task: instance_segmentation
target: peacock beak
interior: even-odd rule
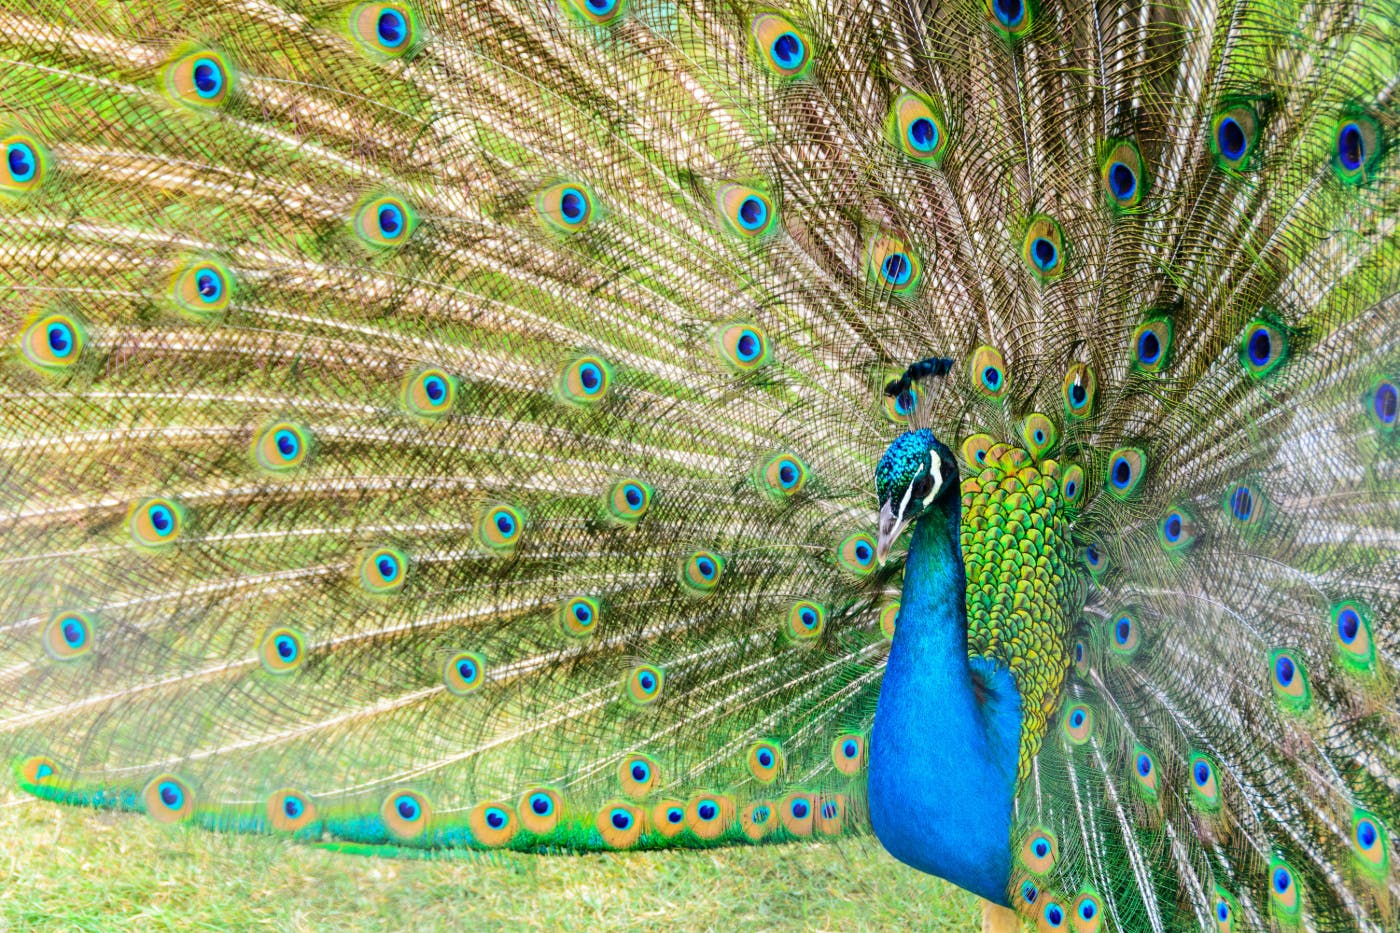
[[[906,493],[897,513],[889,500],[882,505],[879,515],[876,554],[877,564],[883,566],[892,547],[910,523],[904,516],[904,510],[909,498]]]

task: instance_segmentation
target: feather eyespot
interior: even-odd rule
[[[602,613],[600,604],[597,600],[584,596],[577,596],[564,601],[559,607],[559,622],[566,635],[578,638],[585,637],[595,632]]]
[[[1216,928],[1216,933],[1234,933],[1235,929],[1234,919],[1237,909],[1233,897],[1217,886],[1212,912],[1212,918]]]
[[[617,776],[624,793],[630,797],[640,799],[648,795],[661,783],[660,769],[651,758],[641,754],[633,754],[626,756],[618,765]]]
[[[294,789],[282,789],[268,796],[266,808],[268,822],[273,830],[286,833],[297,833],[317,822],[318,812],[315,803],[306,795]]]
[[[628,0],[565,0],[566,6],[585,24],[595,26],[607,25],[618,19],[624,11]]]
[[[741,237],[750,239],[762,237],[776,229],[778,217],[773,201],[766,193],[758,189],[735,183],[721,185],[716,191],[715,198],[716,206],[727,228]]]
[[[909,295],[916,289],[921,275],[921,267],[917,258],[900,239],[884,234],[875,234],[867,243],[867,268],[872,279],[879,287],[896,295]]]
[[[1170,320],[1164,319],[1148,320],[1137,327],[1132,336],[1133,363],[1139,370],[1150,373],[1162,372],[1168,364],[1173,335],[1173,328]]]
[[[785,829],[794,836],[807,837],[812,835],[814,826],[814,809],[812,795],[802,791],[794,791],[786,795],[779,804],[779,817]]]
[[[1382,881],[1387,877],[1390,855],[1389,834],[1380,819],[1366,810],[1355,809],[1352,816],[1352,832],[1350,841],[1354,856],[1354,862],[1375,881]]]
[[[1020,848],[1020,863],[1031,873],[1038,876],[1043,876],[1049,873],[1055,865],[1058,857],[1058,848],[1055,836],[1047,830],[1036,827],[1029,831]]]
[[[569,363],[562,369],[558,382],[558,393],[560,398],[567,402],[579,405],[592,405],[602,400],[607,393],[612,379],[612,371],[608,364],[597,356],[584,356]]]
[[[230,302],[234,281],[232,274],[221,264],[211,261],[198,261],[181,267],[172,277],[170,289],[170,298],[179,309],[197,319],[205,319],[224,310]]]
[[[69,661],[80,657],[92,651],[94,639],[93,617],[87,613],[76,611],[64,611],[54,614],[46,623],[41,634],[42,647],[51,659],[58,661]]]
[[[664,800],[652,808],[651,815],[651,828],[664,838],[671,839],[680,834],[685,829],[685,808],[683,803],[673,800]]]
[[[1196,542],[1198,534],[1194,516],[1183,508],[1175,507],[1168,510],[1158,524],[1158,540],[1164,550],[1170,553],[1184,552]]]
[[[1109,493],[1117,498],[1125,499],[1137,492],[1145,475],[1147,463],[1147,455],[1140,448],[1119,448],[1111,453],[1105,486]]]
[[[1280,366],[1288,356],[1288,338],[1285,331],[1263,320],[1255,319],[1245,330],[1240,347],[1240,361],[1250,375],[1256,377],[1262,377],[1270,373]]]
[[[620,801],[607,802],[599,811],[594,824],[606,844],[615,849],[626,849],[634,845],[640,837],[643,829],[642,811],[632,804]]]
[[[20,346],[27,363],[42,372],[55,373],[73,366],[77,363],[84,347],[87,337],[84,327],[75,317],[60,313],[51,313],[34,320],[23,332],[20,339]]]
[[[868,533],[858,532],[847,536],[837,547],[837,561],[843,569],[858,576],[866,576],[876,568],[876,545],[874,540]]]
[[[1029,34],[1033,20],[1033,11],[1030,5],[1030,0],[985,0],[987,20],[995,30],[1010,39],[1019,39]]]
[[[717,333],[716,343],[722,357],[730,367],[740,372],[748,372],[756,369],[768,362],[770,357],[769,342],[763,330],[755,325],[743,323],[734,323],[724,327]]]
[[[1383,139],[1379,125],[1367,116],[1358,115],[1341,121],[1336,130],[1333,148],[1333,168],[1338,178],[1345,184],[1360,184],[1374,176],[1375,169],[1383,150]]]
[[[1214,812],[1220,810],[1221,800],[1217,766],[1210,757],[1202,753],[1193,753],[1189,759],[1188,768],[1191,777],[1190,784],[1190,800],[1197,809],[1207,812]]]
[[[1052,421],[1044,414],[1032,413],[1026,417],[1022,430],[1022,436],[1027,450],[1035,460],[1039,460],[1054,447],[1058,439],[1058,430]]]
[[[791,23],[782,17],[774,14],[762,14],[754,19],[751,30],[764,62],[770,70],[782,77],[791,78],[802,76],[811,65],[811,46],[808,38]]]
[[[290,471],[304,464],[311,450],[310,435],[304,429],[290,422],[276,422],[259,433],[253,444],[253,457],[256,463],[267,471],[277,473]]]
[[[3,152],[5,161],[0,176],[0,193],[23,194],[33,190],[42,183],[47,174],[48,160],[47,152],[34,137],[23,133],[9,133],[0,140],[0,148]]]
[[[407,559],[403,552],[390,547],[379,547],[367,551],[362,557],[359,564],[358,575],[362,587],[373,594],[387,594],[396,592],[403,587],[406,580],[408,565]]]
[[[361,241],[374,249],[387,249],[400,246],[407,241],[417,224],[417,216],[404,200],[386,195],[370,199],[362,203],[355,212],[353,220],[353,229]]]
[[[385,799],[380,809],[380,815],[389,833],[396,839],[407,841],[422,835],[427,828],[431,819],[432,809],[431,804],[425,796],[414,791],[402,790],[390,793]]]
[[[1067,708],[1062,723],[1063,733],[1068,741],[1073,745],[1077,746],[1085,744],[1092,737],[1094,728],[1094,714],[1092,708],[1083,704],[1075,704]]]
[[[1062,275],[1065,267],[1065,248],[1063,231],[1057,221],[1047,216],[1039,215],[1030,222],[1022,248],[1023,259],[1034,276],[1041,281],[1050,281]]]
[[[681,568],[681,582],[686,591],[693,595],[701,596],[711,594],[718,586],[722,575],[725,561],[712,551],[702,550],[694,553],[683,562]]]
[[[1109,144],[1107,153],[1101,164],[1101,178],[1109,203],[1117,210],[1127,210],[1138,206],[1144,198],[1147,178],[1140,153],[1133,142],[1124,140]]]
[[[538,193],[535,200],[536,213],[552,228],[563,233],[574,233],[588,226],[594,215],[594,199],[590,191],[581,184],[566,182],[549,186]]]
[[[195,797],[191,789],[183,780],[172,774],[165,774],[152,779],[145,787],[142,793],[142,800],[147,815],[158,823],[176,823],[186,821],[193,815],[195,807]]]
[[[459,385],[455,377],[440,369],[430,368],[411,374],[405,381],[401,398],[405,409],[411,414],[427,419],[438,419],[450,413],[456,401]]]
[[[1110,626],[1110,633],[1109,644],[1115,654],[1125,657],[1130,657],[1135,654],[1140,645],[1140,627],[1136,618],[1131,612],[1120,612],[1113,617]]]
[[[896,424],[906,424],[917,408],[920,395],[917,384],[912,384],[893,395],[883,394],[882,402],[886,416],[890,421]]]
[[[831,748],[831,759],[838,772],[844,775],[851,776],[859,773],[866,765],[866,739],[859,733],[848,733],[838,736],[833,742]]]
[[[546,835],[553,831],[558,824],[563,806],[563,800],[558,791],[548,787],[539,787],[527,791],[522,796],[518,805],[519,820],[524,829],[537,835]]]
[[[1082,363],[1077,363],[1068,368],[1062,387],[1062,393],[1067,416],[1073,419],[1082,419],[1092,415],[1097,385],[1093,369]]]
[[[447,691],[455,696],[468,696],[477,692],[485,685],[487,677],[487,668],[484,656],[473,652],[457,652],[445,662],[442,671],[442,681]]]
[[[1003,357],[999,351],[989,346],[984,345],[976,349],[970,358],[969,371],[969,378],[973,389],[983,395],[993,398],[1001,398],[1006,392],[1009,381]]]
[[[262,637],[259,648],[259,659],[264,669],[273,674],[285,674],[296,670],[305,661],[305,651],[303,639],[296,631],[283,627],[276,627],[268,630]]]
[[[374,55],[383,58],[396,58],[405,54],[414,44],[418,31],[418,26],[412,11],[409,7],[395,3],[363,3],[353,8],[349,15],[348,23],[351,34],[360,45]]]
[[[482,544],[494,551],[500,553],[508,552],[517,546],[525,525],[525,517],[519,509],[504,503],[492,503],[484,509],[478,527],[478,537]]]
[[[771,804],[766,801],[755,801],[746,806],[740,814],[739,820],[741,829],[750,840],[756,842],[762,839],[775,829],[778,821],[776,817]]]
[[[1138,793],[1147,802],[1154,803],[1158,800],[1160,789],[1157,763],[1153,755],[1143,746],[1139,745],[1134,748],[1132,756],[1132,771]]]
[[[1300,654],[1290,649],[1275,649],[1269,656],[1270,680],[1275,700],[1282,709],[1292,712],[1302,712],[1310,705],[1311,693],[1306,668]]]
[[[1256,484],[1246,481],[1241,481],[1232,485],[1227,491],[1224,502],[1225,512],[1232,522],[1242,529],[1247,530],[1262,524],[1266,513],[1267,501],[1261,488]]]
[[[1257,144],[1260,121],[1258,113],[1250,103],[1240,103],[1225,108],[1215,114],[1211,126],[1211,145],[1219,166],[1232,171],[1241,171],[1247,168]]]
[[[793,496],[800,492],[808,477],[807,466],[795,455],[787,453],[780,453],[767,461],[762,468],[759,478],[759,486],[775,500]]]
[[[888,131],[892,140],[909,158],[936,164],[942,157],[946,149],[948,136],[946,126],[941,115],[930,100],[922,95],[907,91],[900,94],[893,103],[888,123]]]
[[[652,665],[639,665],[628,672],[623,681],[623,692],[627,699],[635,705],[643,707],[652,705],[661,698],[664,686],[664,675],[660,669]]]
[[[653,494],[652,486],[635,479],[626,479],[612,485],[606,499],[609,516],[617,522],[626,525],[634,525],[645,515],[651,506]]]
[[[1072,650],[1072,660],[1077,674],[1082,677],[1086,677],[1088,675],[1090,668],[1088,647],[1084,639],[1077,639],[1074,643]]]
[[[1086,567],[1092,576],[1097,578],[1103,575],[1108,569],[1108,559],[1099,544],[1091,542],[1081,549],[1080,554]]]
[[[1043,902],[1037,927],[1038,932],[1043,931],[1055,931],[1065,929],[1067,917],[1066,908],[1059,901],[1051,899]]]
[[[1296,874],[1289,864],[1281,857],[1276,856],[1271,859],[1268,870],[1270,900],[1273,911],[1286,919],[1294,918],[1301,912],[1302,896],[1297,880]]]
[[[127,527],[132,541],[140,547],[156,549],[169,546],[180,538],[184,523],[184,511],[178,503],[168,498],[149,498],[136,503],[128,514]]]
[[[1355,673],[1368,673],[1374,670],[1375,656],[1375,646],[1372,635],[1370,616],[1366,607],[1356,601],[1345,601],[1332,607],[1331,615],[1335,652],[1344,668]]]
[[[771,784],[780,776],[785,762],[781,748],[776,742],[760,741],[750,748],[746,758],[748,769],[755,779],[762,784]]]
[[[1077,464],[1070,464],[1064,471],[1061,482],[1064,505],[1071,507],[1078,507],[1084,495],[1084,477],[1082,467]]]
[[[892,642],[895,634],[897,620],[900,609],[900,603],[894,602],[882,607],[879,617],[880,630],[886,640]]]
[[[235,83],[234,72],[227,60],[217,53],[206,50],[184,55],[168,66],[165,73],[165,87],[168,94],[174,99],[189,106],[207,108],[219,106],[227,100]]]
[[[1388,431],[1394,428],[1397,422],[1397,413],[1400,409],[1400,391],[1394,381],[1387,379],[1378,382],[1368,394],[1366,401],[1368,414],[1375,420],[1382,430]]]
[[[734,820],[734,803],[727,796],[701,793],[691,798],[686,807],[686,824],[693,834],[704,840],[711,840],[719,838]]]
[[[813,643],[819,638],[824,628],[825,616],[825,607],[819,603],[803,600],[792,604],[785,616],[784,633],[788,639],[800,643]]]
[[[1103,907],[1101,898],[1093,890],[1085,890],[1079,894],[1071,908],[1071,922],[1075,933],[1097,933],[1102,924]]]
[[[493,848],[505,845],[513,839],[519,828],[519,821],[513,807],[503,802],[492,801],[479,804],[468,813],[468,825],[475,840],[488,848]]]

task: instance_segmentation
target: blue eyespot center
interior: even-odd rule
[[[631,776],[634,781],[641,783],[647,782],[649,775],[649,769],[643,762],[635,762],[631,769]]]
[[[61,627],[61,634],[66,644],[71,648],[75,649],[80,647],[87,641],[87,634],[85,626],[77,620],[70,619],[65,621]]]
[[[749,196],[742,201],[738,210],[739,224],[748,230],[755,230],[759,228],[767,221],[767,208],[763,201],[754,196]]]
[[[791,810],[792,815],[798,819],[803,819],[807,817],[810,811],[807,803],[803,800],[797,800],[792,803]]]
[[[277,432],[274,437],[274,441],[280,455],[285,459],[291,460],[297,455],[300,445],[298,440],[294,433],[285,429]]]
[[[1198,786],[1204,787],[1210,779],[1211,774],[1209,765],[1203,761],[1198,761],[1195,766],[1193,774],[1195,781]]]
[[[1257,367],[1264,366],[1270,361],[1272,352],[1272,342],[1269,332],[1263,328],[1258,328],[1251,334],[1248,344],[1248,351],[1250,362]]]
[[[1109,184],[1114,196],[1119,200],[1129,200],[1133,195],[1137,185],[1135,173],[1124,163],[1115,161],[1110,167],[1108,174]]]
[[[1046,911],[1046,920],[1053,926],[1059,926],[1063,920],[1063,914],[1060,908],[1056,905],[1050,905]]]
[[[221,69],[216,63],[209,59],[200,59],[195,63],[192,74],[196,92],[200,97],[208,99],[216,96],[223,86],[223,78]]]
[[[216,301],[222,296],[223,288],[221,277],[209,270],[204,270],[197,273],[195,281],[196,289],[202,300],[209,304]]]
[[[579,373],[580,382],[586,391],[591,393],[597,390],[601,384],[602,380],[602,375],[600,370],[595,364],[589,363],[581,367]]]
[[[931,151],[936,147],[938,140],[938,130],[933,121],[925,117],[918,117],[911,122],[908,129],[908,135],[911,145],[917,150],[923,152]]]
[[[161,783],[157,788],[158,795],[163,804],[169,808],[174,809],[180,807],[183,801],[183,794],[180,788],[173,782],[167,781]]]
[[[1087,399],[1087,390],[1081,385],[1077,383],[1070,387],[1069,396],[1072,405],[1077,408],[1083,406]]]
[[[707,579],[713,577],[716,568],[713,562],[708,558],[699,558],[696,563],[696,568],[701,575]]]
[[[902,416],[907,416],[913,412],[915,405],[916,396],[912,390],[906,390],[900,392],[897,396],[895,402],[895,409],[896,413]]]
[[[684,818],[684,812],[678,808],[672,807],[667,810],[666,818],[669,823],[675,824],[680,823]]]
[[[643,672],[637,680],[644,691],[650,693],[656,688],[656,678],[649,672]]]
[[[1115,629],[1115,638],[1120,645],[1125,645],[1128,641],[1131,635],[1132,626],[1130,618],[1125,617],[1118,620]]]
[[[803,625],[808,628],[813,628],[817,624],[818,618],[816,613],[810,609],[803,609],[799,615],[800,620]]]
[[[1030,880],[1023,883],[1021,890],[1021,895],[1026,902],[1032,904],[1038,899],[1039,892],[1035,885]]]
[[[23,183],[32,179],[36,171],[37,161],[32,148],[25,143],[13,142],[7,148],[7,159],[8,169],[12,179],[16,182]]]
[[[582,192],[575,189],[566,189],[562,194],[560,200],[560,210],[562,218],[573,225],[582,221],[586,213],[587,201]]]
[[[1051,241],[1043,237],[1038,237],[1032,242],[1031,251],[1032,258],[1037,268],[1043,271],[1049,271],[1057,264],[1058,250]]]
[[[1088,921],[1093,919],[1097,913],[1097,909],[1094,903],[1090,900],[1086,900],[1081,903],[1079,912],[1082,919]]]
[[[286,635],[281,635],[276,638],[274,642],[274,647],[279,657],[286,661],[292,660],[296,654],[296,643],[294,639]]]
[[[1152,771],[1152,762],[1149,756],[1145,754],[1139,754],[1137,761],[1137,770],[1140,776],[1145,778],[1151,775]]]
[[[1015,27],[1023,17],[1024,9],[1023,0],[995,0],[993,5],[995,14],[1002,25],[1009,27]]]
[[[427,378],[424,382],[424,391],[429,400],[434,403],[439,403],[443,400],[447,393],[447,389],[446,385],[442,379],[436,376]]]
[[[718,814],[718,808],[713,802],[705,801],[698,806],[697,811],[698,816],[703,820],[708,822],[716,818]]]
[[[300,801],[296,798],[288,796],[283,800],[283,812],[289,818],[294,819],[299,817],[303,811],[303,807]]]
[[[407,27],[403,16],[394,10],[386,9],[380,13],[376,25],[376,29],[381,42],[387,47],[394,48],[403,43],[407,33]]]
[[[1253,494],[1247,486],[1238,486],[1232,495],[1231,500],[1231,510],[1235,518],[1240,521],[1246,521],[1252,516],[1254,507]]]
[[[396,207],[392,205],[383,205],[378,209],[377,219],[380,230],[385,237],[392,238],[399,234],[403,226],[403,219],[402,212]]]
[[[1071,726],[1077,728],[1083,725],[1085,719],[1085,715],[1082,710],[1075,710],[1072,714],[1070,720]],[[1077,654],[1082,654],[1082,649],[1077,650]]]
[[[771,49],[774,58],[783,68],[790,69],[797,67],[802,61],[805,54],[803,42],[795,33],[789,31],[781,34],[773,42]]]
[[[1140,362],[1146,365],[1152,365],[1156,363],[1161,353],[1160,341],[1155,332],[1149,330],[1143,332],[1139,338],[1138,345],[1138,354]]]
[[[1226,901],[1222,900],[1217,903],[1216,913],[1218,920],[1222,923],[1228,922],[1230,915],[1230,908]]]
[[[1400,393],[1395,385],[1389,382],[1383,382],[1378,386],[1373,399],[1373,408],[1376,416],[1381,423],[1388,426],[1396,423],[1397,409],[1400,409]]]
[[[1223,155],[1230,161],[1236,161],[1244,155],[1247,147],[1247,138],[1243,129],[1233,117],[1225,117],[1221,122],[1218,129],[1217,139],[1219,147]]]
[[[868,564],[873,556],[873,550],[866,542],[862,541],[857,543],[854,550],[857,561],[862,564]]]
[[[463,659],[457,663],[457,671],[462,680],[469,683],[475,680],[477,673],[476,665],[470,659]]]
[[[632,817],[626,810],[616,809],[610,813],[610,821],[613,827],[620,831],[626,831],[632,826]]]
[[[1356,838],[1362,849],[1367,850],[1371,849],[1377,841],[1378,837],[1378,833],[1374,824],[1369,820],[1364,819],[1358,822],[1356,834]]]
[[[1111,481],[1116,488],[1123,489],[1128,486],[1132,477],[1132,469],[1127,459],[1123,457],[1118,457],[1113,464],[1111,474]]]
[[[1355,610],[1348,608],[1342,610],[1339,614],[1337,623],[1338,633],[1343,642],[1349,644],[1353,643],[1360,630],[1360,619],[1358,614]]]
[[[1075,497],[1078,487],[1075,481],[1071,480],[1065,484],[1065,492],[1067,497],[1071,499]]]
[[[799,475],[797,468],[791,461],[785,461],[780,465],[779,472],[779,478],[781,483],[785,488],[794,485]]]
[[[752,821],[758,824],[766,823],[771,815],[769,808],[766,806],[758,806],[752,812]]]
[[[418,818],[420,811],[418,804],[410,798],[406,797],[402,797],[396,802],[395,809],[401,818],[411,821]]]
[[[911,262],[906,254],[897,252],[891,254],[884,259],[881,267],[884,279],[891,285],[900,286],[907,284],[912,276],[913,267]]]
[[[1182,520],[1179,514],[1173,513],[1168,518],[1164,524],[1164,534],[1167,540],[1173,543],[1177,542],[1180,538],[1182,530]]]
[[[1289,873],[1286,869],[1280,868],[1275,871],[1273,878],[1273,885],[1276,892],[1281,895],[1287,893],[1291,885],[1291,877]]]
[[[1085,548],[1084,554],[1087,561],[1091,566],[1097,566],[1100,562],[1100,555],[1098,550],[1095,545],[1090,545]]]
[[[496,808],[489,808],[485,814],[485,821],[490,828],[499,830],[508,822],[508,818],[504,812]]]
[[[763,749],[758,752],[757,759],[760,765],[765,768],[771,767],[774,762],[774,758],[771,752],[767,749]]]
[[[149,510],[150,523],[155,531],[163,536],[169,533],[173,527],[173,517],[169,509],[163,506],[155,506]]]
[[[548,815],[551,812],[553,805],[552,799],[546,794],[538,793],[531,796],[529,803],[531,810],[536,814],[542,816]]]
[[[1364,139],[1359,127],[1354,123],[1346,124],[1339,134],[1337,148],[1339,158],[1344,168],[1350,171],[1356,171],[1364,164],[1366,157]]]
[[[752,361],[760,354],[762,347],[761,341],[753,331],[745,330],[740,336],[736,344],[736,351],[739,359],[745,362]]]
[[[576,620],[583,625],[587,625],[591,623],[593,616],[593,612],[590,606],[584,603],[579,603],[574,606],[573,613]]]
[[[982,373],[983,382],[991,389],[995,389],[1000,385],[1002,376],[1000,370],[995,367],[989,366],[984,369]]]
[[[1082,642],[1076,642],[1074,649],[1074,653],[1076,662],[1082,662],[1084,658],[1084,646]]]
[[[1049,847],[1047,843],[1043,840],[1037,840],[1033,846],[1033,853],[1039,858],[1043,858],[1047,856],[1049,852]]]
[[[50,349],[56,357],[61,358],[67,357],[72,350],[75,342],[72,329],[67,325],[60,322],[48,324],[46,331],[47,341]]]
[[[1280,656],[1275,663],[1275,670],[1276,678],[1279,684],[1284,687],[1290,686],[1294,679],[1296,671],[1294,662],[1288,656]]]
[[[838,809],[836,804],[832,801],[828,801],[823,803],[821,811],[824,819],[834,819],[838,814]]]
[[[513,534],[516,528],[516,523],[512,515],[506,512],[498,512],[495,517],[495,524],[499,532],[505,536],[509,536]]]
[[[376,567],[381,577],[386,581],[390,582],[398,575],[398,568],[397,561],[391,557],[386,555],[380,557],[376,563]]]

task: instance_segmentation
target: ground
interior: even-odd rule
[[[774,846],[677,853],[645,853],[574,857],[507,856],[457,861],[399,861],[353,856],[268,839],[165,828],[139,817],[62,808],[24,798],[0,799],[0,930],[123,933],[134,931],[502,930],[581,931],[917,930],[945,933],[980,930],[980,912],[974,897],[898,864],[872,842]]]

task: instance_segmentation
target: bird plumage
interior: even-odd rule
[[[1000,853],[984,893],[1049,929],[1394,929],[1400,754],[1396,685],[1400,562],[1400,321],[1395,102],[1400,17],[1389,3],[800,2],[786,5],[610,0],[412,4],[194,0],[129,9],[44,3],[0,10],[0,262],[6,359],[1,363],[0,730],[24,788],[49,799],[381,852],[509,847],[544,852],[768,842],[875,831],[900,857],[937,871],[952,851]],[[941,476],[959,533],[921,518],[912,531],[962,559],[927,591],[889,562],[873,514],[928,475],[875,465],[926,427],[962,473]],[[898,816],[975,806],[940,794],[959,775],[1005,775],[982,823],[928,825]],[[956,741],[975,714],[1000,751],[974,754]],[[955,637],[921,655],[920,627],[937,616]]]

